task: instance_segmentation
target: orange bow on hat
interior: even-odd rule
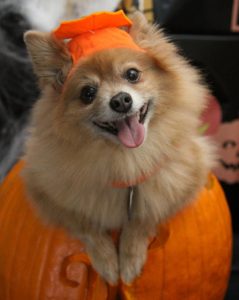
[[[122,11],[114,12],[116,13],[106,12],[96,13],[78,20],[66,21],[61,23],[59,27],[53,31],[53,35],[58,39],[70,39],[67,45],[72,57],[74,65],[80,59],[101,50],[113,48],[130,48],[139,51],[143,51],[133,40],[131,36],[125,31],[118,27],[129,27],[133,24]]]

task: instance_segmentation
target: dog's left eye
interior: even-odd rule
[[[81,91],[80,97],[81,101],[85,104],[91,104],[93,101],[95,97],[97,92],[97,88],[96,88],[92,86],[84,86]]]
[[[131,68],[127,70],[124,77],[130,82],[132,83],[136,83],[139,80],[140,76],[140,71],[134,68]]]

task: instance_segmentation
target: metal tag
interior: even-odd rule
[[[129,189],[128,197],[127,208],[128,215],[128,219],[131,220],[132,214],[133,196],[134,198],[134,188],[135,187],[131,186],[127,189]]]

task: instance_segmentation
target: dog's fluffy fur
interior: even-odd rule
[[[197,72],[182,58],[178,55],[176,49],[156,27],[149,25],[138,12],[133,18],[133,24],[130,33],[135,41],[146,52],[138,52],[128,49],[111,49],[98,52],[87,58],[80,60],[71,76],[66,80],[67,75],[72,66],[71,59],[64,43],[57,41],[49,34],[33,32],[28,32],[24,37],[42,88],[42,96],[34,108],[31,135],[26,148],[26,162],[25,177],[30,194],[43,216],[51,222],[62,225],[82,240],[96,270],[110,283],[116,283],[119,277],[127,284],[139,275],[146,259],[149,235],[154,234],[156,225],[172,215],[193,199],[203,186],[213,160],[211,146],[206,138],[199,136],[198,131],[200,115],[205,105],[207,90],[201,83],[201,79]],[[135,108],[139,109],[139,105],[150,100],[151,104],[144,126],[147,132],[143,144],[133,149],[126,148],[114,135],[106,133],[95,126],[91,120],[106,121],[114,115],[109,108],[110,98],[115,94],[125,90],[132,95]],[[128,188],[117,189],[110,186],[113,181],[131,182],[143,174],[151,173],[159,165],[158,170],[137,186],[132,209],[132,218],[128,220],[127,211]],[[81,88],[88,84],[98,85],[98,92],[93,103],[86,105],[80,99]],[[122,74],[130,67],[140,69],[142,73],[139,82],[133,84],[122,78]],[[118,251],[109,234],[112,229],[121,229]]]

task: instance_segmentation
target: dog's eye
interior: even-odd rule
[[[127,70],[125,74],[125,78],[130,82],[132,83],[136,83],[139,80],[140,76],[140,71],[136,70],[138,69],[131,68]]]
[[[80,98],[84,104],[91,104],[93,101],[96,95],[97,91],[97,89],[95,87],[91,86],[87,86],[83,87],[81,91]]]

